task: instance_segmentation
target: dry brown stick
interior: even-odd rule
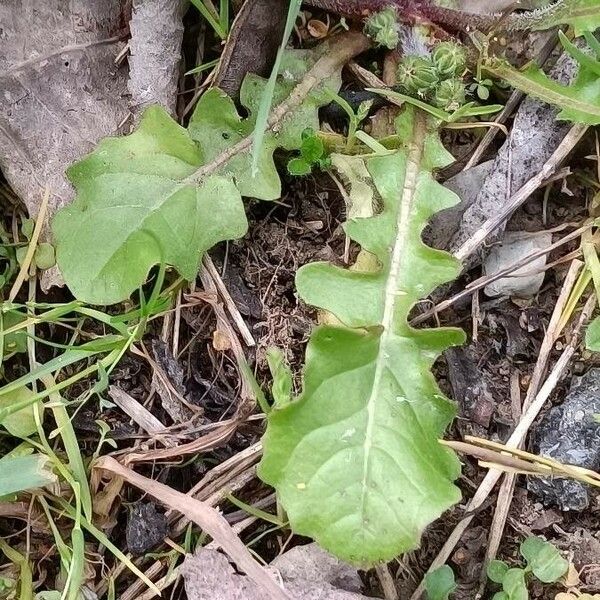
[[[251,333],[228,290],[209,255],[205,254],[203,261],[203,268],[211,279],[222,299],[225,304],[226,309],[247,346],[251,347],[257,345]]]
[[[221,422],[221,427],[191,442],[168,448],[136,452],[126,456],[127,463],[169,460],[180,457],[201,452],[205,452],[220,446],[226,442],[237,429],[241,421],[237,418],[233,418]]]
[[[210,494],[201,499],[211,506],[215,506],[222,502],[226,499],[227,495],[236,492],[252,481],[256,478],[256,465],[250,465],[235,476],[224,485]],[[184,515],[171,527],[174,536],[178,536],[184,533],[189,521]]]
[[[534,252],[517,261],[493,275],[481,277],[467,285],[465,289],[450,298],[439,303],[429,310],[417,316],[411,320],[411,325],[416,325],[423,322],[434,315],[448,308],[461,299],[499,279],[507,276],[533,261],[541,256],[548,254],[561,246],[579,237],[594,225],[590,223],[575,230],[548,247]]]
[[[563,311],[583,265],[582,261],[573,260],[566,276],[560,293],[556,303],[543,340],[523,406],[524,411],[528,408],[538,392],[547,369],[547,366],[551,351],[557,338],[560,334],[559,325]],[[496,506],[493,517],[481,575],[480,584],[476,599],[482,598],[487,581],[486,572],[486,566],[495,558],[500,545],[509,510],[512,502],[517,475],[513,473],[507,473],[504,478],[500,487]]]
[[[381,585],[385,600],[399,600],[399,596],[396,587],[394,579],[390,572],[387,564],[383,563],[374,567],[378,578]]]
[[[141,404],[127,393],[115,385],[111,385],[108,390],[109,395],[114,403],[144,431],[149,434],[159,434],[165,432],[167,428],[164,424]],[[166,446],[174,446],[173,440],[163,439],[159,436],[160,441]]]
[[[385,82],[376,75],[367,69],[364,68],[354,61],[350,61],[348,64],[348,68],[357,78],[363,84],[368,87],[377,88],[386,88],[388,87]],[[398,106],[402,106],[405,102],[391,98],[386,99],[392,104],[396,104]]]
[[[38,240],[42,231],[44,224],[50,196],[50,188],[46,186],[42,199],[31,238],[27,247],[26,253],[14,282],[10,290],[7,301],[12,302],[15,298],[25,280],[29,277],[29,270],[37,245]]]
[[[570,130],[557,148],[538,173],[524,184],[505,204],[500,212],[486,220],[476,232],[454,253],[455,257],[462,261],[479,249],[485,239],[513,213],[546,180],[553,175],[560,164],[572,150],[588,129],[588,125],[575,124]]]
[[[260,441],[212,468],[194,487],[187,491],[186,495],[194,498],[210,506],[217,506],[229,494],[239,490],[255,477],[254,463],[259,457],[262,451]],[[174,509],[170,509],[165,512],[172,538],[176,538],[183,533],[190,521],[183,515],[179,515]],[[120,600],[137,600],[144,589],[144,583],[136,579],[122,594]],[[168,566],[159,559],[143,570],[150,579],[157,577]],[[159,589],[163,589],[161,584],[168,580],[163,577],[155,583]],[[152,590],[147,590],[144,594],[154,598]],[[168,582],[172,583],[171,577]]]
[[[245,363],[245,356],[244,351],[221,303],[216,301],[211,303],[217,319],[218,324],[228,336],[231,345],[231,349],[239,365]],[[202,269],[199,274],[204,290],[218,299],[218,290],[215,282],[208,274],[206,270]],[[242,377],[242,395],[243,399],[251,399],[255,402],[254,393],[251,387],[244,377]]]
[[[591,295],[586,303],[574,329],[570,343],[566,346],[561,355],[531,404],[524,413],[521,420],[507,441],[505,446],[517,448],[525,438],[529,429],[568,367],[579,341],[582,328],[592,314],[596,301],[595,295]],[[458,542],[474,517],[474,514],[470,514],[459,522],[428,569],[428,573],[440,567],[447,561]],[[466,507],[466,511],[472,513],[483,504],[495,486],[502,474],[502,470],[490,469]],[[409,600],[418,600],[422,596],[424,589],[424,581],[421,582]]]
[[[147,493],[166,505],[180,512],[195,523],[221,545],[237,566],[241,570],[265,592],[265,597],[274,600],[290,600],[289,596],[284,590],[280,588],[270,574],[256,561],[225,519],[220,513],[209,505],[192,498],[161,483],[143,476],[125,467],[111,457],[105,456],[98,460],[95,467],[116,475]]]
[[[215,485],[222,480],[223,475],[229,475],[238,472],[240,465],[242,469],[253,464],[259,459],[262,453],[262,442],[256,442],[256,443],[235,454],[231,457],[215,466],[198,482],[186,493],[189,495],[206,501],[205,492],[214,488]]]

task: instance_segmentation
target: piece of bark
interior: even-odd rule
[[[470,239],[473,235],[488,218],[502,210],[502,206],[514,192],[540,171],[542,167],[559,145],[571,127],[569,123],[556,120],[558,109],[532,98],[527,98],[517,111],[509,137],[499,151],[492,168],[474,202],[463,214],[459,227],[449,246],[450,251],[454,252]],[[577,64],[569,55],[563,54],[549,74],[552,78],[562,83],[570,83],[577,71]],[[481,252],[476,252],[466,260],[465,269],[481,261]],[[503,224],[497,231],[495,236],[488,236],[488,245],[505,229]]]
[[[184,27],[182,22],[184,3],[178,0],[134,0],[130,28],[131,33],[130,48],[128,89],[131,95],[131,108],[136,118],[148,106],[158,104],[164,107],[173,115],[175,114],[181,47]]]
[[[115,66],[115,58],[124,44],[127,0],[50,0],[43,2],[32,0],[3,0],[0,4],[0,157],[0,169],[33,218],[37,215],[45,186],[50,190],[47,215],[48,223],[57,210],[71,201],[75,193],[64,175],[66,168],[91,150],[102,137],[115,134],[129,113],[126,97],[127,69]],[[63,282],[57,268],[44,272],[42,283],[43,290]],[[47,239],[49,232],[46,226],[42,235]]]
[[[127,69],[115,67],[114,60],[123,44],[126,0],[94,0],[66,2],[62,0],[50,0],[41,3],[36,0],[4,0],[0,5],[0,138],[0,166],[8,182],[25,204],[31,216],[36,216],[44,186],[50,187],[49,217],[73,198],[73,191],[64,174],[66,168],[74,161],[90,151],[101,138],[115,133],[129,111],[125,100]]]
[[[324,551],[314,543],[294,548],[274,560],[270,567],[281,580],[285,590],[293,600],[367,600],[367,597],[359,593],[361,582],[356,570]],[[246,576],[235,573],[226,556],[216,551],[199,548],[194,555],[187,555],[182,568],[188,600],[263,600],[264,594],[258,586]]]
[[[277,51],[281,43],[284,31],[288,8],[288,3],[281,0],[246,0],[236,17],[231,29],[212,85],[221,89],[234,99],[238,100],[240,87],[246,73],[253,73],[266,77],[270,75]]]

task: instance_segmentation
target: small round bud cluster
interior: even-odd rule
[[[411,55],[403,57],[399,64],[397,72],[397,83],[401,90],[408,95],[432,102],[435,106],[449,112],[455,111],[465,103],[466,89],[461,77],[466,69],[466,53],[463,47],[455,42],[441,42],[434,47],[430,56],[419,56]]]
[[[403,58],[398,67],[397,74],[397,82],[406,93],[412,96],[427,97],[431,91],[437,85],[439,78],[434,66],[428,58],[417,56],[408,56]]]
[[[395,49],[399,42],[399,26],[396,11],[393,7],[389,7],[381,11],[372,14],[365,22],[364,31],[365,35],[373,39],[378,46],[382,46],[391,49]]]
[[[453,112],[457,110],[465,103],[466,97],[466,91],[464,83],[459,79],[448,79],[441,82],[435,91],[434,102],[437,107],[447,112]]]
[[[463,47],[456,42],[446,41],[436,45],[432,51],[432,62],[442,78],[451,77],[460,77],[463,73],[466,67],[466,53]]]

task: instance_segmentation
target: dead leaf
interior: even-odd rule
[[[231,343],[229,338],[227,334],[218,328],[213,331],[213,339],[212,341],[214,349],[221,352],[229,350],[231,347]]]
[[[329,24],[317,19],[311,19],[307,25],[307,29],[310,34],[313,38],[320,39],[326,37],[329,32]],[[327,20],[329,21],[329,17]]]
[[[66,3],[62,0],[50,0],[41,3],[36,0],[4,0],[0,5],[0,22],[2,26],[0,43],[0,167],[10,185],[25,204],[31,217],[37,215],[42,191],[47,184],[51,192],[48,208],[49,217],[73,198],[73,191],[64,174],[66,167],[91,150],[100,139],[117,132],[120,124],[129,114],[127,99],[127,69],[115,67],[114,59],[124,44],[122,22],[127,21],[126,0],[92,0],[82,3]],[[52,269],[51,280],[59,280],[57,271]]]

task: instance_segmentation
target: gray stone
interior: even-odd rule
[[[128,550],[136,556],[143,555],[165,539],[168,533],[168,529],[166,517],[163,513],[157,511],[156,506],[153,502],[143,503],[135,503],[129,514],[126,530],[126,538]]]
[[[502,211],[506,202],[521,186],[538,173],[562,141],[572,125],[556,119],[558,109],[528,96],[522,103],[516,113],[513,125],[508,138],[498,152],[491,171],[478,191],[477,198],[463,213],[460,225],[449,246],[450,252],[456,252],[466,241],[470,239],[486,220]],[[577,74],[577,62],[565,53],[558,60],[548,75],[553,79],[562,83],[569,83]],[[480,256],[479,252],[465,259],[463,266],[466,270],[479,262]],[[486,241],[491,242],[504,231],[505,222]]]
[[[491,171],[494,161],[490,160],[455,175],[444,182],[444,186],[457,194],[460,199],[460,203],[450,208],[441,211],[433,215],[423,235],[424,242],[433,247],[441,249],[446,249],[459,228],[463,214],[475,201],[486,179]]]
[[[282,582],[282,586],[292,600],[369,600],[359,592],[362,583],[356,569],[329,554],[314,543],[295,547],[273,561],[270,568],[276,578]],[[264,600],[265,594],[256,584],[247,577],[236,573],[225,555],[213,550],[201,548],[193,555],[187,555],[182,567],[186,593],[189,600]]]
[[[522,232],[507,232],[504,236],[502,243],[494,245],[484,263],[484,273],[489,276],[497,273],[538,250],[543,250],[552,244],[552,234],[547,232],[534,233]],[[542,255],[509,276],[501,278],[487,285],[484,289],[485,294],[490,297],[507,296],[530,297],[535,295],[541,287],[545,276],[544,267],[546,263],[546,255]]]
[[[600,413],[600,368],[593,368],[580,378],[574,378],[569,393],[561,405],[550,410],[542,420],[536,430],[534,438],[534,451],[542,455],[566,464],[574,465],[594,470],[600,470],[600,424],[596,418]],[[540,497],[546,505],[557,505],[563,510],[582,510],[589,506],[591,489],[586,485],[573,480],[555,477],[556,478],[531,478],[528,483],[528,489]]]

